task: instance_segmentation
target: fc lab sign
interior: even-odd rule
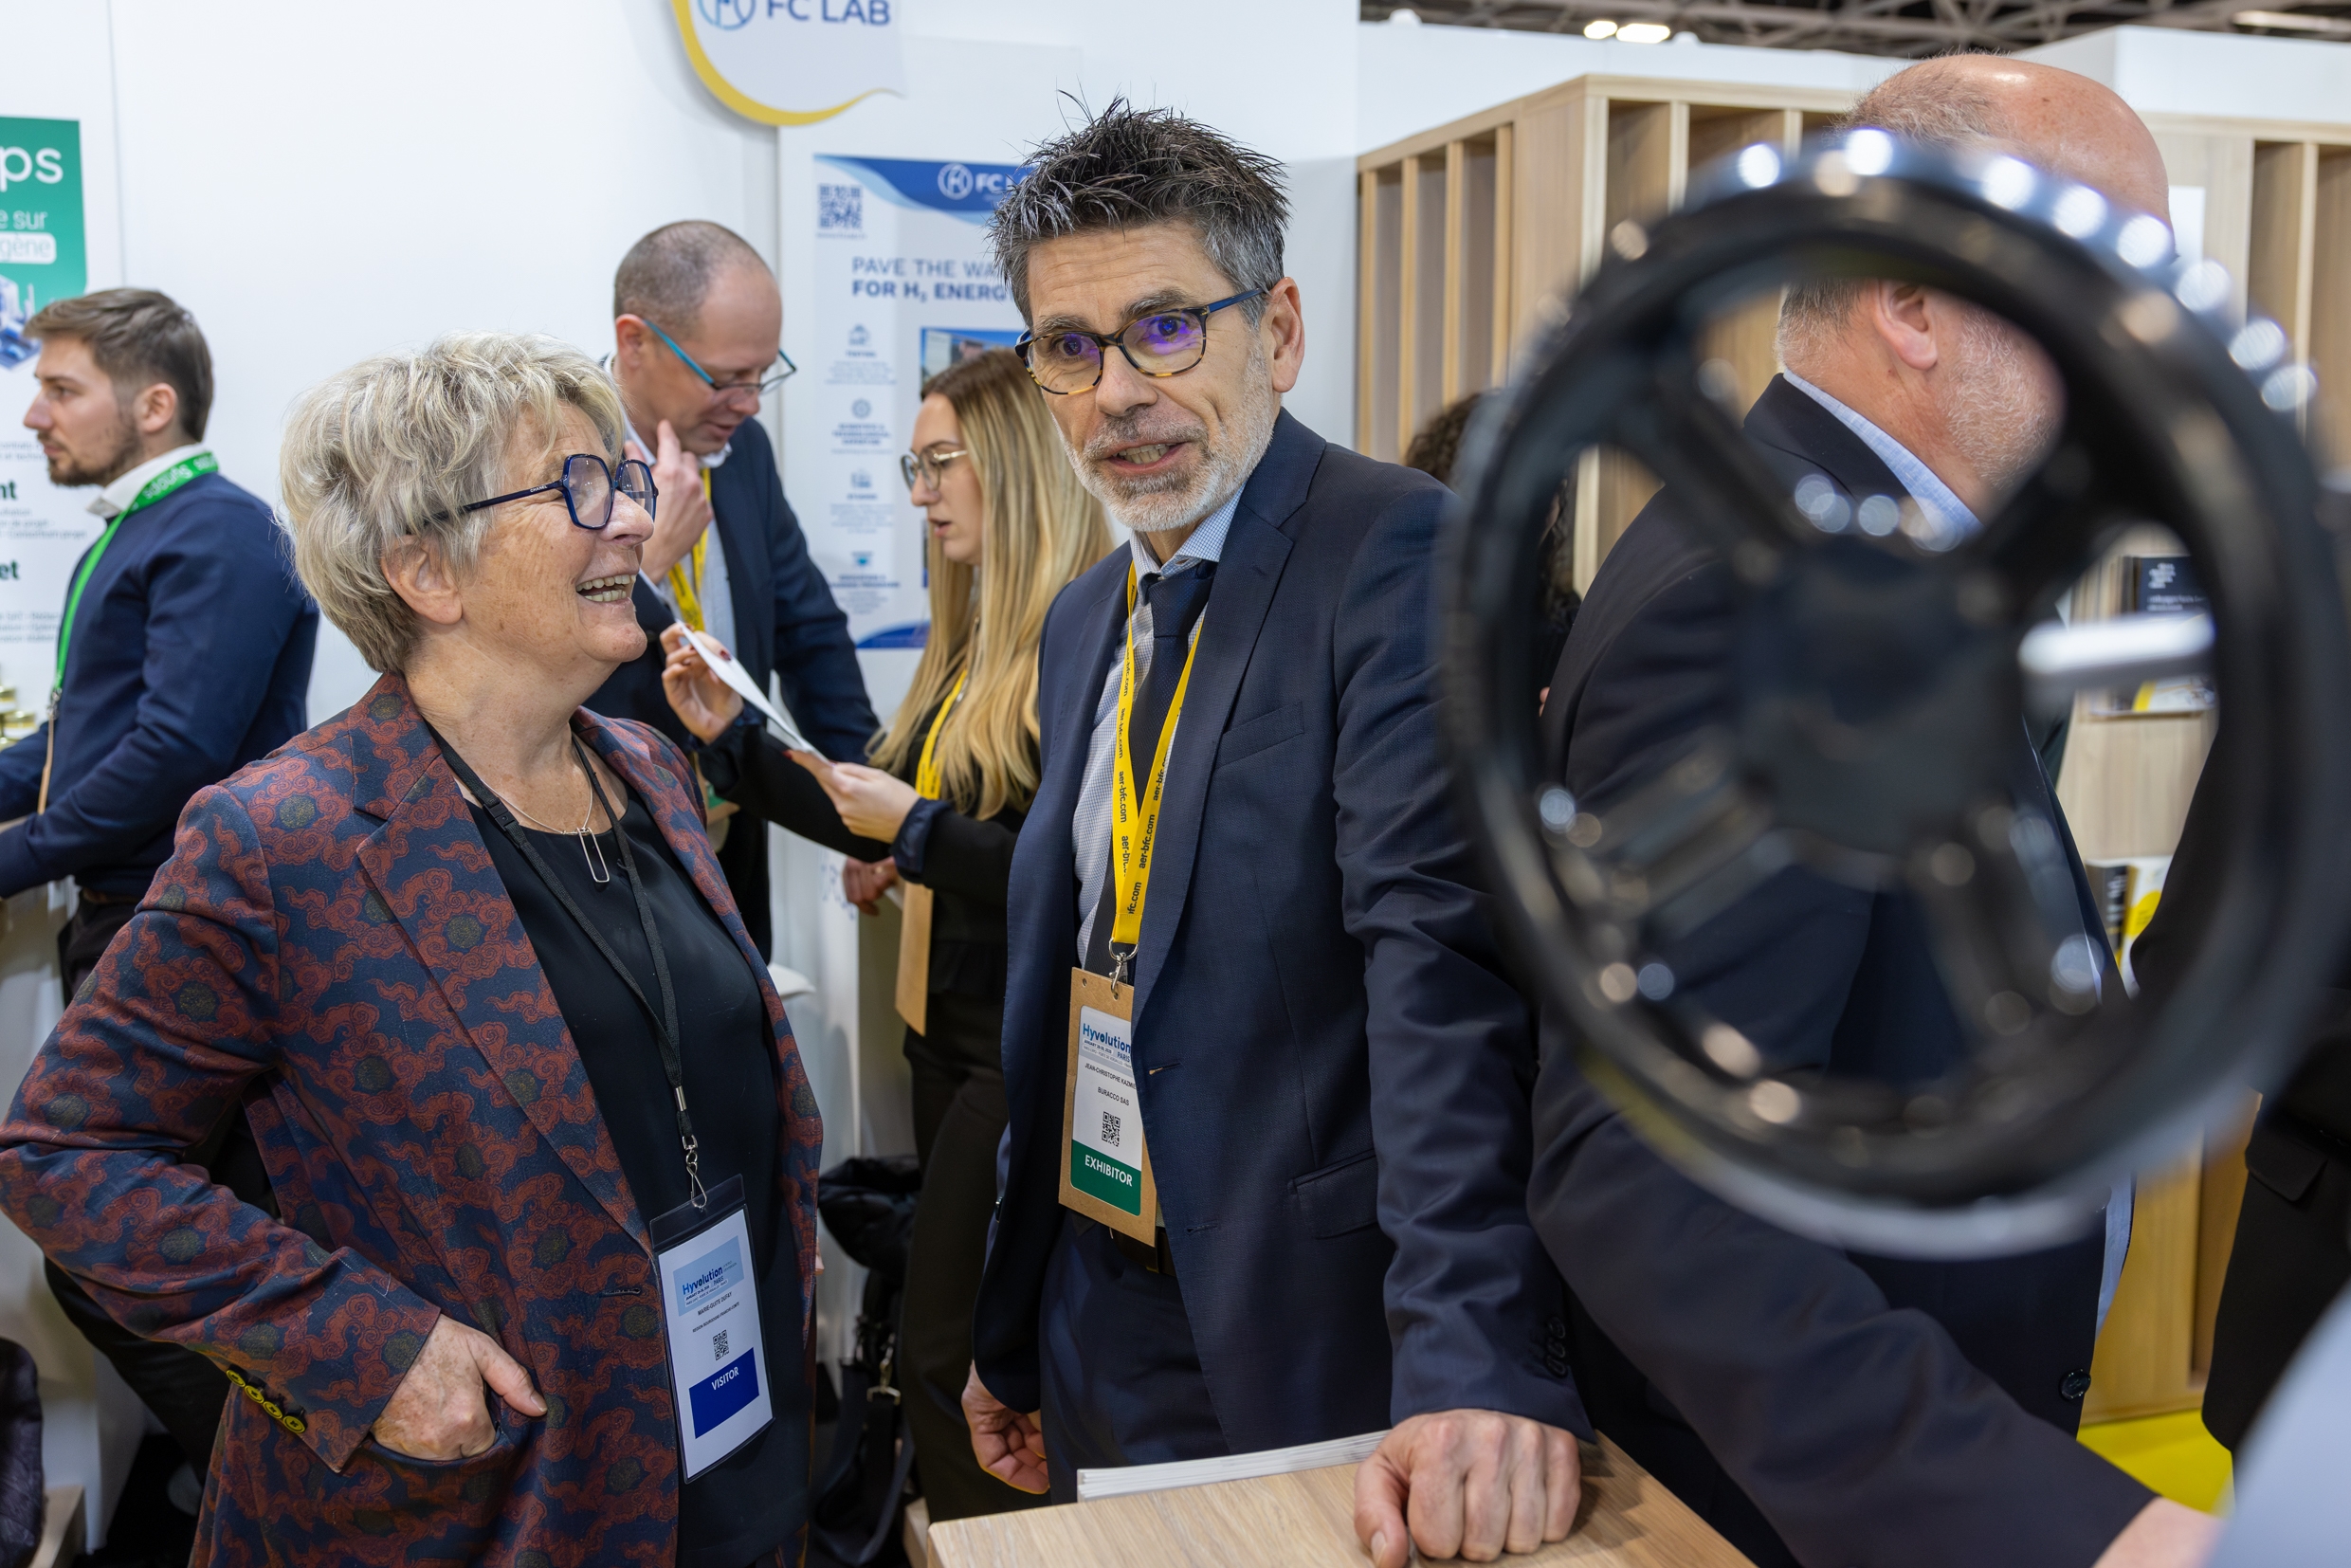
[[[799,125],[825,120],[876,92],[904,92],[902,35],[904,0],[671,0],[687,54],[702,82],[727,107],[766,124]]]

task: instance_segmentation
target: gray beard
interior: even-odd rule
[[[1966,313],[1962,337],[1969,361],[1966,374],[1959,380],[1945,414],[1950,440],[1991,490],[2003,498],[2044,458],[2051,444],[2062,410],[2062,384],[2034,341],[2002,319],[1973,306]]]
[[[1070,457],[1081,483],[1102,501],[1110,519],[1133,534],[1163,534],[1198,522],[1230,499],[1244,483],[1267,450],[1280,408],[1262,346],[1253,346],[1247,377],[1248,396],[1227,429],[1225,441],[1212,447],[1204,443],[1203,460],[1190,476],[1154,477],[1129,483],[1117,480],[1072,451]]]

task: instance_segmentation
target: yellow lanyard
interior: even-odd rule
[[[927,799],[939,799],[942,785],[940,770],[935,758],[936,748],[940,734],[964,687],[969,672],[967,664],[930,726],[919,760],[915,786],[920,795]]]
[[[1133,616],[1137,589],[1136,571],[1131,564],[1126,597],[1128,615],[1118,706],[1118,723],[1113,775],[1113,868],[1117,897],[1110,942],[1117,980],[1125,981],[1135,950],[1139,944],[1140,923],[1162,795],[1170,746],[1183,703],[1198,640],[1197,624],[1158,738],[1146,785],[1138,803],[1129,737],[1135,687]]]
[[[683,561],[673,565],[668,575],[669,586],[681,619],[696,632],[707,630],[700,597],[700,591],[709,532],[707,525],[690,551],[691,574]],[[702,468],[701,477],[706,499],[710,495],[711,485],[710,469]]]

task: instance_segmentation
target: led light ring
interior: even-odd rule
[[[2338,710],[2351,672],[2333,538],[2316,522],[2319,489],[2309,454],[2227,349],[2230,322],[2206,264],[2131,265],[2119,252],[2129,215],[2112,212],[2077,241],[2051,227],[2069,188],[2052,178],[1988,201],[1992,164],[1896,146],[1877,174],[1857,175],[1842,143],[1816,143],[1759,185],[1763,160],[1730,158],[1695,180],[1685,210],[1627,237],[1468,432],[1446,570],[1448,710],[1459,796],[1515,941],[1550,1002],[1579,1026],[1582,1062],[1642,1130],[1687,1172],[1751,1209],[1804,1232],[1887,1253],[1959,1255],[2044,1245],[2079,1231],[2115,1176],[2168,1152],[2228,1093],[2274,1082],[2290,1065],[2303,1005],[2330,972],[2345,926],[2337,847],[2351,843],[2351,757]],[[2218,623],[2212,667],[2228,704],[2230,743],[2212,757],[2231,834],[2216,915],[2181,985],[2160,1008],[2107,994],[2072,1015],[2051,1004],[2087,965],[2057,938],[2071,882],[2054,883],[2040,829],[1969,837],[1998,800],[2023,716],[2016,645],[2125,521],[2163,522],[2185,540]],[[1954,550],[1832,538],[1725,455],[1737,419],[1702,393],[1692,335],[1717,308],[1800,275],[1903,278],[1977,301],[2038,338],[2068,383],[2068,410],[2053,456],[2024,490],[2046,516],[1993,552],[2006,515]],[[1759,811],[1773,830],[1752,841],[1844,876],[1888,875],[1922,889],[1944,968],[1979,1047],[2016,1021],[2002,994],[2032,1009],[2014,1043],[1944,1085],[1939,1103],[1844,1081],[1790,1084],[1757,1071],[1755,1048],[1670,991],[1669,972],[1649,962],[1651,862],[1618,848],[1686,808],[1733,843]],[[1738,566],[1742,637],[1787,666],[1742,678],[1732,727],[1589,811],[1548,788],[1526,692],[1534,688],[1527,565],[1577,453],[1600,444],[1630,449],[1681,495],[1683,516]],[[1951,626],[1946,648],[1885,713],[1858,729],[1877,757],[1868,768],[1808,752],[1788,711],[1833,696],[1799,650],[1853,624],[1855,550],[1902,564],[1886,594]],[[1947,895],[1934,879],[1965,858],[1975,894]],[[2041,994],[2004,982],[2035,975],[2042,953],[2050,977]]]

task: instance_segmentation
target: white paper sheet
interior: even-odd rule
[[[1078,1474],[1078,1498],[1082,1502],[1220,1482],[1284,1474],[1360,1462],[1372,1455],[1388,1433],[1382,1431],[1353,1437],[1212,1458],[1121,1468],[1081,1469]]]
[[[822,755],[768,699],[743,666],[721,645],[680,622],[685,635],[706,664],[721,681],[765,716],[790,748]]]

